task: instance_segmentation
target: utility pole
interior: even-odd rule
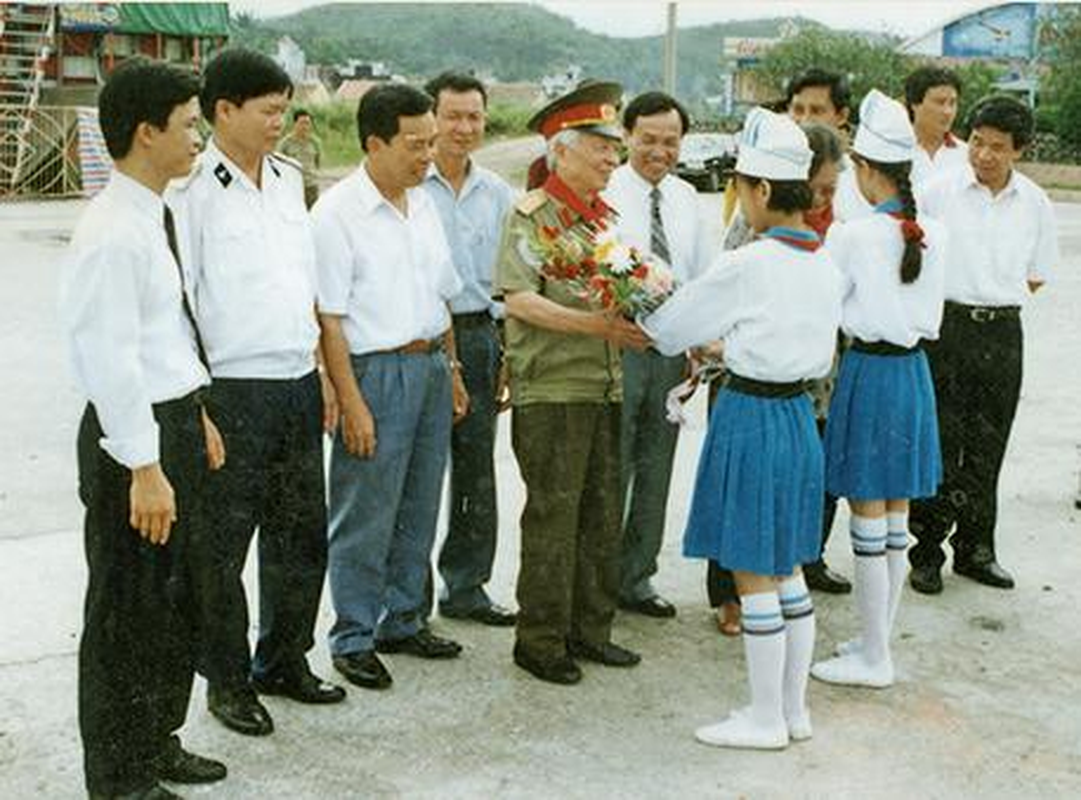
[[[667,7],[667,26],[664,40],[663,63],[663,85],[665,92],[675,96],[676,90],[677,36],[677,2],[668,2]]]

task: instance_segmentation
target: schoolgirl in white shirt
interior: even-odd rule
[[[908,498],[933,496],[942,480],[942,467],[934,392],[926,354],[919,348],[921,340],[937,338],[942,316],[944,283],[944,230],[932,220],[918,220],[910,177],[916,140],[904,106],[873,89],[861,104],[859,128],[853,146],[853,162],[860,191],[876,211],[869,217],[832,226],[826,244],[845,281],[842,328],[852,343],[844,355],[829,412],[825,437],[827,491],[848,500],[851,512],[850,527],[861,634],[857,641],[843,646],[841,656],[813,665],[812,675],[824,682],[882,688],[895,679],[888,638],[906,572]]]
[[[765,749],[785,748],[791,739],[809,739],[812,731],[805,696],[815,632],[813,608],[799,565],[817,558],[821,527],[823,484],[823,458],[806,381],[826,374],[830,368],[840,315],[840,276],[817,236],[802,219],[813,198],[807,180],[812,154],[805,135],[791,119],[757,108],[748,115],[739,146],[736,186],[742,213],[761,238],[737,250],[722,253],[709,271],[687,284],[641,325],[661,352],[670,355],[723,338],[729,378],[717,396],[701,458],[683,547],[685,556],[713,559],[734,572],[743,607],[743,635],[751,694],[751,705],[695,732],[700,742],[716,746]]]

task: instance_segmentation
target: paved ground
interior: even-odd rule
[[[679,556],[679,541],[704,423],[701,397],[680,442],[668,533],[657,586],[679,606],[679,617],[665,622],[620,616],[615,637],[645,654],[641,667],[622,673],[588,665],[582,685],[566,689],[536,682],[510,664],[511,633],[437,619],[437,630],[460,639],[467,648],[458,661],[431,665],[399,656],[388,658],[396,683],[386,694],[352,689],[343,707],[312,709],[270,700],[278,732],[254,742],[227,732],[208,716],[199,683],[184,736],[191,746],[229,761],[229,781],[187,793],[193,797],[250,798],[488,797],[1043,798],[1081,797],[1081,649],[1076,620],[1081,598],[1081,538],[1072,504],[1081,436],[1081,337],[1077,328],[1081,296],[1081,205],[1058,205],[1065,257],[1056,282],[1025,311],[1028,340],[1025,391],[1002,484],[1001,559],[1020,579],[1015,592],[999,592],[947,575],[945,594],[934,600],[906,593],[899,620],[899,683],[887,692],[858,691],[811,685],[815,738],[779,754],[740,753],[699,747],[690,732],[745,698],[744,666],[739,642],[717,637],[703,599],[701,565]],[[75,723],[75,659],[84,577],[72,444],[81,403],[70,385],[54,312],[58,258],[81,202],[0,205],[0,274],[4,312],[0,319],[0,373],[8,376],[0,428],[0,798],[67,798],[81,794],[80,750]],[[512,604],[522,490],[503,421],[498,449],[502,538],[493,585],[497,599]],[[819,596],[819,655],[853,632],[856,620],[850,599]],[[842,516],[830,553],[835,567],[852,574]],[[312,663],[322,674],[330,674],[323,636],[331,620],[325,604]]]

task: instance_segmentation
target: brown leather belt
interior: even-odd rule
[[[380,352],[388,353],[412,355],[415,354],[429,354],[444,350],[444,338],[441,336],[436,338],[428,340],[422,339],[416,339],[409,342],[398,347],[388,349]]]

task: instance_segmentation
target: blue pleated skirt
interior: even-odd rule
[[[921,498],[935,495],[942,479],[942,464],[934,389],[926,354],[921,350],[902,356],[875,355],[849,350],[844,354],[828,415],[825,435],[826,489],[836,496],[859,500]]]
[[[790,575],[796,566],[816,560],[819,553],[823,507],[823,453],[810,398],[805,395],[784,399],[762,398],[724,389],[718,392],[700,459],[683,547],[684,556],[714,559],[728,569],[775,576]]]

